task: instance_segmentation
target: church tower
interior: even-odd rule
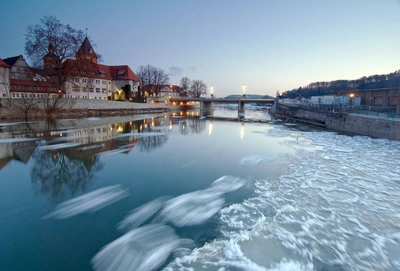
[[[50,43],[48,47],[48,51],[46,55],[43,57],[44,67],[46,69],[53,69],[55,66],[55,62],[56,58],[54,52],[54,47],[52,43]]]
[[[91,63],[97,63],[97,56],[94,51],[92,46],[87,37],[86,37],[83,42],[81,46],[76,54],[76,60],[80,62],[84,62],[88,61]]]

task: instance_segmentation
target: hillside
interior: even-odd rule
[[[326,95],[332,92],[343,91],[358,90],[373,89],[395,87],[399,86],[400,80],[400,70],[399,70],[389,74],[367,76],[354,80],[338,80],[327,82],[315,82],[303,87],[299,87],[298,89],[289,90],[281,95],[290,98],[304,97],[307,98],[314,96]]]

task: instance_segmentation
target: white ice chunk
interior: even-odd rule
[[[37,140],[37,138],[27,138],[23,137],[25,138],[12,138],[4,139],[0,139],[0,143],[10,143],[23,142]]]
[[[52,145],[40,146],[39,148],[43,150],[54,150],[58,149],[69,148],[81,145],[81,143],[63,143],[61,144],[56,144]]]
[[[167,201],[168,197],[161,197],[139,207],[130,212],[124,219],[124,220],[119,223],[118,228],[120,230],[130,230],[138,227],[144,223],[146,221],[153,216],[162,208],[163,204]]]
[[[246,184],[246,180],[237,177],[231,176],[224,176],[220,178],[219,178],[212,183],[212,189],[219,191],[222,193],[225,193],[234,191],[240,188]]]
[[[184,243],[188,243],[186,241],[182,242],[175,233],[173,229],[169,226],[158,224],[150,224],[130,231],[116,240],[107,245],[98,253],[94,256],[91,262],[95,270],[112,271],[139,270],[154,270],[163,264],[170,255]]]
[[[145,132],[141,133],[133,132],[131,133],[125,133],[116,135],[115,138],[128,137],[132,136],[147,137],[154,136],[167,135],[167,133],[165,132]]]
[[[82,213],[89,212],[94,212],[111,204],[129,195],[128,194],[127,190],[121,189],[120,185],[116,185],[98,189],[96,190],[75,198],[64,202],[56,206],[55,210],[51,213],[42,218],[48,218],[65,219]]]
[[[210,189],[209,190],[197,191],[181,195],[166,202],[165,207],[161,210],[160,214],[155,221],[161,220],[163,222],[170,222],[178,227],[191,226],[201,224],[205,222],[220,210],[225,202],[220,193],[215,192]]]
[[[280,158],[276,156],[258,155],[250,155],[245,157],[244,157],[240,160],[239,164],[242,165],[248,165],[253,166],[257,165],[261,163],[265,163],[278,160]]]

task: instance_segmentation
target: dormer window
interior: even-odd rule
[[[123,77],[126,71],[127,70],[122,69],[118,69],[115,76],[118,77]]]

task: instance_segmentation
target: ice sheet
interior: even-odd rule
[[[120,185],[115,185],[102,188],[96,190],[85,194],[81,196],[66,201],[56,206],[55,210],[51,213],[43,217],[45,219],[49,218],[64,219],[83,213],[88,212],[94,212],[128,196],[127,190],[122,189]]]
[[[221,238],[192,251],[190,255],[176,259],[167,266],[166,270],[184,269],[203,270],[228,270],[232,269],[255,270],[399,270],[400,262],[400,193],[400,142],[359,136],[352,137],[330,132],[300,132],[277,126],[267,132],[267,136],[279,137],[296,150],[296,155],[286,174],[272,180],[256,180],[256,196],[241,203],[226,207],[219,211]],[[239,163],[255,164],[271,158],[260,154],[243,158]]]

